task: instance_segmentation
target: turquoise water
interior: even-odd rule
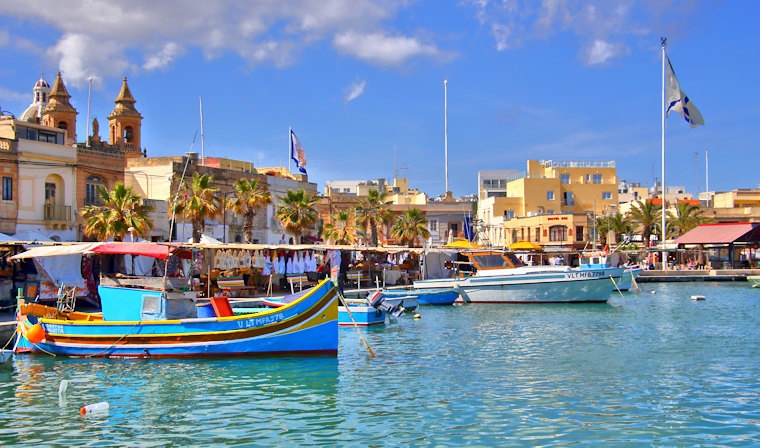
[[[0,369],[0,446],[165,446],[169,445],[266,446],[595,446],[756,446],[760,441],[760,293],[745,283],[643,283],[644,293],[615,294],[607,305],[473,305],[422,308],[420,320],[405,318],[390,326],[361,329],[377,358],[371,359],[355,328],[341,328],[339,356],[335,358],[258,358],[170,360],[73,359],[22,355]],[[109,413],[80,416],[81,406],[101,401],[110,402]],[[61,398],[57,389],[64,378],[71,383]],[[690,295],[705,295],[706,301],[691,301]]]

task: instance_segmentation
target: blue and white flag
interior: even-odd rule
[[[302,174],[307,174],[306,167],[306,159],[304,150],[300,142],[293,131],[291,129],[290,134],[290,154],[291,158],[295,161],[297,167]]]
[[[666,116],[672,110],[682,115],[692,128],[705,124],[704,120],[700,112],[681,89],[669,59],[667,57],[666,76]]]

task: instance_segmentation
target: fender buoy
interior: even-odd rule
[[[44,339],[45,335],[45,331],[43,327],[39,324],[33,324],[27,331],[25,336],[31,343],[36,344],[40,343]]]

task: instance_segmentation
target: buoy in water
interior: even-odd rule
[[[651,293],[652,294],[656,294],[656,291],[652,290]]]
[[[691,299],[695,301],[700,301],[705,300],[705,296],[701,295],[693,295],[692,294]]]
[[[109,402],[99,402],[93,404],[84,406],[80,410],[81,415],[97,413],[103,413],[108,412],[109,408]]]
[[[43,327],[39,324],[34,324],[27,330],[26,337],[31,343],[36,344],[40,343],[44,339],[45,333]]]
[[[416,313],[414,316],[414,319],[419,319],[421,317],[420,314]]]

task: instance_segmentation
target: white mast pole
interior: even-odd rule
[[[665,174],[665,105],[666,86],[665,71],[666,55],[665,51],[667,39],[661,37],[662,59],[662,90],[661,113],[662,118],[661,139],[661,153],[662,175],[662,186],[661,184],[662,196],[661,237],[662,250],[661,255],[662,269],[667,271],[667,252],[665,251],[666,231],[666,197]]]
[[[444,80],[444,120],[445,142],[445,193],[448,194],[449,190],[448,163],[448,133],[447,110],[447,80]]]
[[[89,77],[88,80],[89,85],[88,90],[87,114],[86,131],[86,147],[90,147],[90,141],[89,136],[90,128],[89,130],[90,122],[90,113],[91,95],[92,81],[92,77]]]
[[[205,144],[204,135],[203,120],[202,97],[199,97],[200,115],[200,119],[201,141],[201,165],[205,165]]]
[[[709,192],[709,169],[708,171],[709,165],[709,151],[707,148],[705,151],[705,161],[706,165],[705,169],[706,185],[706,192]]]
[[[289,126],[288,136],[287,140],[288,142],[287,155],[286,157],[288,161],[288,171],[290,174],[291,170],[291,156],[290,151],[291,153],[292,137],[292,127]]]

